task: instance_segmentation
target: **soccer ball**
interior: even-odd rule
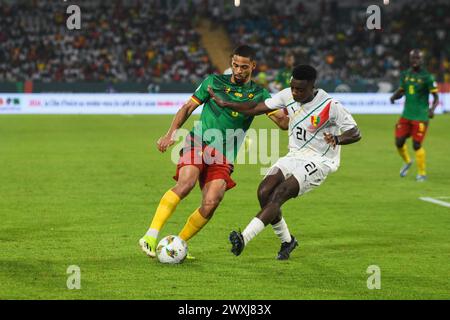
[[[179,236],[170,235],[163,238],[158,244],[156,248],[156,251],[158,259],[161,263],[175,264],[182,263],[185,259],[187,255],[188,249],[186,241],[182,240]]]

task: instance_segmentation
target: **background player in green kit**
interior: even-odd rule
[[[289,51],[285,54],[284,59],[284,64],[285,64],[284,68],[280,69],[277,73],[275,80],[275,85],[277,90],[280,91],[283,89],[288,88],[290,87],[290,83],[292,75],[292,71],[294,67],[295,63],[295,58],[293,53]]]
[[[420,50],[415,49],[410,52],[409,58],[410,60],[410,68],[401,74],[400,86],[390,99],[391,103],[405,95],[405,100],[404,111],[396,126],[396,145],[401,156],[405,163],[400,170],[400,176],[405,177],[412,164],[405,142],[408,137],[412,137],[413,141],[413,149],[415,150],[418,173],[416,177],[416,181],[425,181],[426,177],[426,172],[425,151],[422,145],[428,126],[428,120],[434,116],[434,112],[439,103],[437,91],[437,85],[433,76],[422,67],[423,56]],[[433,96],[433,102],[430,108],[428,99],[430,92]]]
[[[209,96],[208,87],[212,88],[217,95],[238,102],[254,101],[261,102],[270,97],[269,92],[251,80],[252,73],[256,66],[255,57],[255,52],[250,46],[242,45],[234,50],[231,61],[232,75],[211,75],[206,78],[191,97],[176,114],[167,134],[160,138],[157,143],[159,151],[164,152],[175,143],[174,138],[177,129],[181,127],[198,106],[204,105],[200,120],[187,137],[184,146],[181,151],[176,173],[174,178],[177,182],[175,186],[165,193],[160,202],[147,233],[140,239],[139,244],[144,252],[151,257],[155,257],[155,249],[159,232],[175,210],[179,202],[188,195],[198,180],[202,193],[202,205],[191,214],[179,235],[183,240],[187,241],[203,228],[211,218],[223,198],[226,191],[236,185],[231,176],[233,169],[233,163],[246,132],[253,120],[253,116],[248,116],[228,109],[220,108]],[[270,118],[276,122],[274,116]]]

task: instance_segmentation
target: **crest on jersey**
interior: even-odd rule
[[[313,132],[315,131],[324,125],[329,119],[329,113],[331,104],[331,100],[322,110],[318,115],[314,115],[310,117],[311,126],[310,124],[308,127],[308,131]]]
[[[320,116],[311,116],[311,122],[312,126],[316,128],[316,126],[317,128],[320,122]]]

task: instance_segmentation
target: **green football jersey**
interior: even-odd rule
[[[414,72],[412,69],[408,69],[401,74],[400,87],[404,89],[405,101],[404,109],[402,115],[403,118],[410,120],[427,121],[429,118],[428,114],[429,108],[429,94],[437,92],[437,85],[432,74],[428,73],[426,70],[422,69],[418,72]]]
[[[192,97],[193,100],[200,104],[204,104],[200,119],[191,131],[191,135],[197,140],[201,139],[202,142],[215,148],[224,154],[229,162],[233,162],[237,156],[237,153],[245,137],[245,133],[248,129],[253,121],[254,117],[245,115],[227,108],[221,108],[211,99],[207,90],[209,85],[217,96],[224,100],[236,102],[245,102],[251,100],[258,102],[262,102],[271,96],[266,89],[251,81],[243,85],[238,85],[231,82],[231,75],[209,75],[201,84],[197,89]]]
[[[283,69],[281,69],[277,74],[275,81],[280,84],[281,84],[282,88],[282,89],[289,88],[292,75],[292,70],[285,68]]]

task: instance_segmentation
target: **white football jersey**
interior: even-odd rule
[[[339,145],[334,149],[325,141],[323,133],[330,133],[334,135],[340,135],[341,133],[351,129],[357,125],[350,113],[337,101],[330,96],[323,89],[318,89],[313,100],[304,104],[294,101],[290,87],[286,88],[265,101],[266,106],[271,109],[281,109],[286,108],[289,119],[289,146],[290,154],[294,154],[301,158],[314,160],[327,166],[334,172],[338,169],[340,162],[340,147]]]

